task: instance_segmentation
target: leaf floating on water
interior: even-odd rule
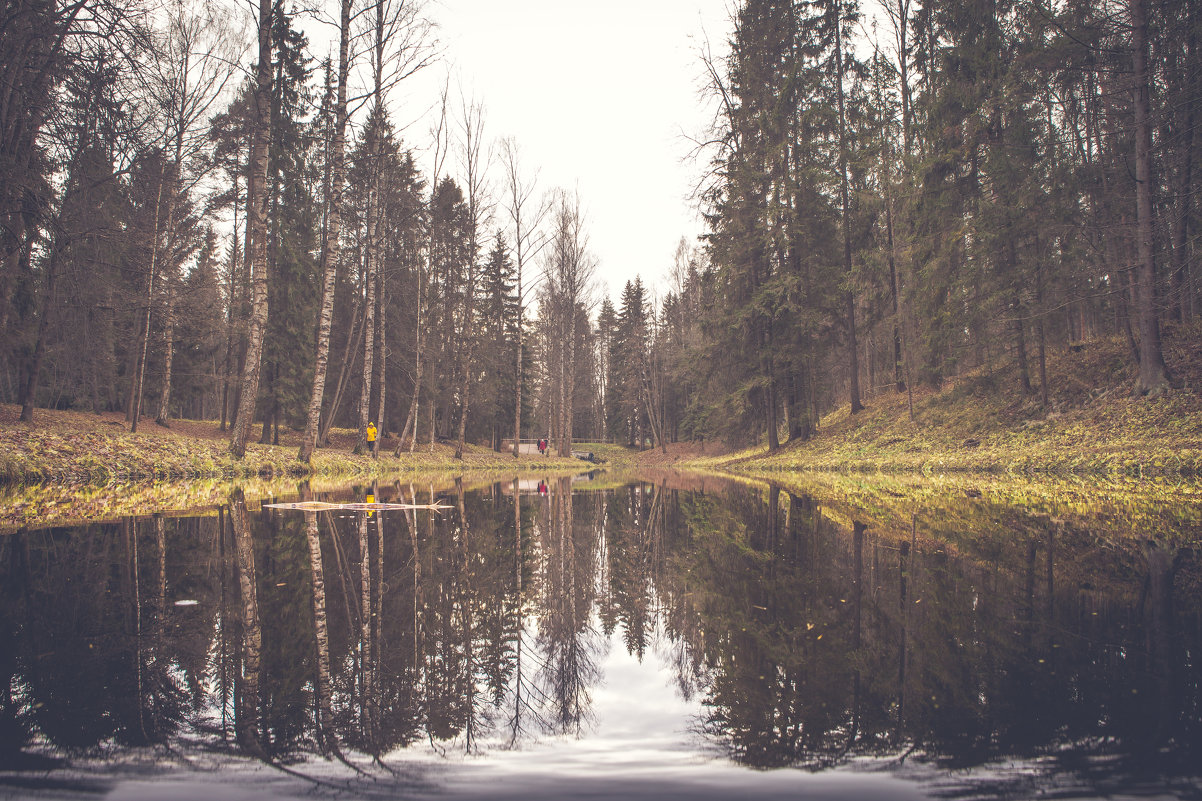
[[[195,606],[199,604],[199,600],[189,599],[179,600],[174,602],[174,606]]]

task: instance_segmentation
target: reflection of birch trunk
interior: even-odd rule
[[[1033,631],[1037,556],[1037,545],[1033,538],[1027,541],[1025,598],[1024,621],[1027,625],[1024,634],[1024,641],[1029,644]]]
[[[360,645],[359,649],[360,699],[360,729],[365,740],[370,740],[372,736],[372,723],[368,700],[372,685],[370,652],[372,647],[371,620],[372,615],[370,591],[371,571],[370,544],[367,515],[363,511],[358,517],[361,586],[360,591]]]
[[[219,521],[217,547],[217,561],[220,579],[220,603],[218,609],[218,635],[219,639],[218,660],[218,675],[221,711],[223,741],[228,740],[228,720],[227,715],[229,696],[229,683],[226,634],[228,625],[227,608],[227,567],[225,559],[226,519],[226,507],[222,506],[219,509]]]
[[[422,580],[420,553],[417,529],[416,509],[406,509],[405,514],[407,525],[409,530],[413,569],[413,602],[412,606],[413,624],[413,648],[415,677],[420,674],[419,660],[421,653],[421,618],[420,611],[422,604]],[[411,483],[409,501],[413,505],[417,504],[416,493]]]
[[[767,550],[775,552],[779,534],[779,524],[780,490],[778,486],[772,485],[769,489],[768,503],[767,514],[768,512],[767,541],[766,546]]]
[[[144,687],[142,645],[142,619],[140,593],[140,578],[136,521],[127,519],[125,526],[127,549],[130,561],[130,580],[133,592],[133,604],[135,635],[135,669],[137,693],[139,726],[144,740],[148,740],[144,716]]]
[[[472,750],[475,738],[475,716],[476,674],[473,647],[473,609],[472,586],[470,579],[470,567],[469,530],[464,501],[464,489],[461,476],[455,479],[456,503],[460,525],[460,545],[463,574],[462,610],[465,664],[464,669],[465,683],[467,695],[465,733],[465,748],[468,752]]]
[[[309,550],[317,666],[317,678],[315,692],[317,699],[317,726],[318,742],[324,750],[338,750],[336,733],[332,724],[331,697],[331,683],[328,630],[326,609],[324,573],[319,534],[317,512],[307,511],[305,515],[307,541]]]
[[[514,607],[514,629],[516,633],[515,648],[513,714],[510,720],[510,746],[515,745],[521,733],[521,716],[523,700],[522,693],[522,651],[524,632],[522,609],[522,540],[519,478],[515,477],[512,483],[515,533],[514,562],[516,597]],[[515,438],[515,457],[517,451]]]
[[[1052,622],[1054,611],[1054,565],[1056,525],[1050,525],[1047,529],[1046,586],[1046,613],[1048,622]]]
[[[156,540],[156,548],[158,560],[158,578],[155,599],[155,627],[150,646],[149,662],[151,685],[149,692],[151,697],[139,702],[144,709],[149,702],[157,706],[157,697],[162,688],[158,686],[162,672],[160,662],[166,634],[167,610],[167,585],[165,521],[161,514],[153,517]],[[153,715],[150,729],[157,733],[159,729],[159,716]]]
[[[258,738],[259,720],[259,692],[262,638],[257,597],[257,580],[253,544],[245,502],[239,490],[230,506],[241,597],[243,634],[242,639],[242,670],[239,686],[236,690],[235,728],[239,744],[254,755],[266,758]]]
[[[664,485],[666,481],[653,485],[651,509],[646,521],[644,554],[646,583],[643,588],[649,599],[652,595],[652,584],[658,579],[658,568],[660,560],[660,549],[662,526]]]
[[[380,676],[382,655],[385,645],[383,641],[383,620],[382,605],[384,589],[384,514],[380,513],[375,516],[376,523],[375,586],[371,618],[373,635],[371,654],[372,679],[370,700],[373,725],[378,726],[382,718]],[[373,483],[373,496],[378,497],[378,489]]]
[[[897,667],[897,685],[898,689],[896,741],[900,741],[904,733],[906,694],[906,657],[908,638],[908,605],[907,601],[909,564],[913,557],[911,543],[903,540],[900,545],[898,595],[899,629],[900,627]]]
[[[853,522],[854,573],[853,578],[853,602],[854,624],[853,647],[858,651],[862,646],[863,553],[864,535],[867,527],[864,523]],[[852,720],[848,743],[849,747],[858,739],[859,725],[859,705],[861,685],[861,670],[857,667],[853,672]]]
[[[156,603],[157,625],[157,633],[160,640],[165,635],[166,619],[166,596],[167,586],[165,521],[161,515],[154,515],[154,523],[156,538],[156,545],[158,556],[158,582]]]

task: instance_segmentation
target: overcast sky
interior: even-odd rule
[[[610,296],[615,298],[626,281],[638,274],[653,286],[662,283],[681,235],[695,238],[703,229],[689,196],[702,165],[688,159],[692,146],[686,137],[702,134],[706,121],[705,106],[698,93],[702,70],[699,53],[706,36],[715,50],[722,48],[730,26],[727,0],[433,0],[427,10],[438,23],[445,61],[411,83],[394,99],[407,105],[410,115],[423,104],[431,104],[448,69],[452,85],[484,102],[486,136],[492,140],[515,137],[528,170],[539,169],[539,188],[578,189],[585,209],[591,249],[598,262],[597,276]],[[418,149],[428,146],[427,123],[418,121],[406,133],[405,139]]]

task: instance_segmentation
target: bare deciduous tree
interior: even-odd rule
[[[486,196],[486,176],[491,155],[484,147],[483,137],[484,117],[482,103],[463,99],[461,105],[460,131],[461,165],[467,190],[468,224],[467,276],[464,291],[464,306],[460,328],[461,338],[466,344],[466,352],[462,367],[461,403],[456,445],[455,458],[462,459],[465,441],[466,423],[469,412],[472,378],[475,368],[473,364],[474,346],[477,338],[474,319],[479,257],[479,235],[491,215],[491,207]]]
[[[523,269],[525,262],[536,258],[546,242],[542,232],[542,224],[550,207],[545,203],[535,203],[534,196],[538,173],[529,178],[524,176],[520,166],[518,145],[514,139],[508,137],[502,143],[505,178],[506,210],[512,227],[516,273],[517,310],[515,359],[516,365],[513,456],[518,457],[521,432],[523,369],[524,298]]]
[[[584,226],[584,216],[579,195],[559,190],[553,201],[553,220],[543,266],[544,298],[548,307],[539,312],[547,316],[550,329],[562,351],[551,376],[553,405],[557,428],[559,456],[567,456],[571,453],[573,412],[575,396],[576,328],[577,308],[583,305],[587,308],[596,263],[588,248],[588,241]]]

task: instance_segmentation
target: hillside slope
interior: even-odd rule
[[[1048,354],[1049,403],[1046,409],[1040,402],[1038,375],[1033,375],[1034,393],[1023,395],[1014,365],[991,370],[984,368],[950,382],[939,391],[915,388],[911,393],[884,393],[866,398],[866,410],[852,417],[845,406],[822,418],[817,435],[806,441],[787,444],[772,454],[762,447],[722,460],[707,460],[708,465],[740,470],[951,471],[1160,474],[1202,475],[1202,337],[1196,325],[1191,330],[1171,329],[1166,333],[1166,360],[1181,386],[1156,398],[1131,397],[1134,373],[1126,344],[1116,340],[1099,341]]]

